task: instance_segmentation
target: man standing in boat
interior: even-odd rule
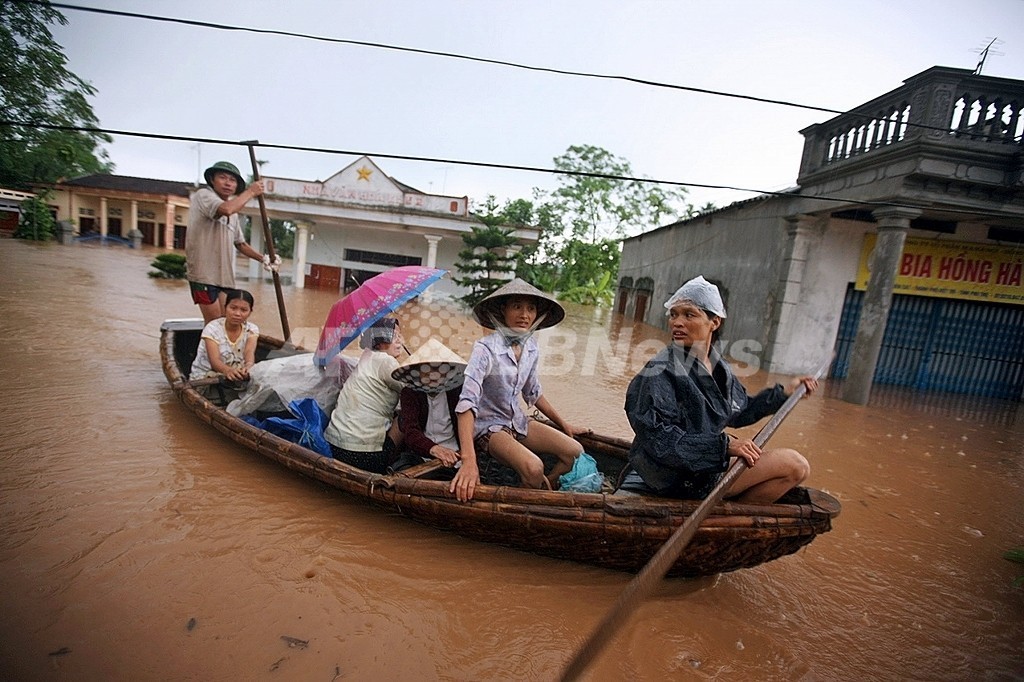
[[[204,177],[208,185],[201,188],[191,195],[189,217],[185,248],[188,281],[193,302],[199,305],[205,324],[223,316],[227,290],[236,288],[235,277],[235,250],[263,264],[265,269],[276,271],[280,265],[280,257],[276,256],[274,261],[253,249],[246,241],[240,223],[238,213],[252,198],[262,195],[264,190],[262,181],[255,181],[247,187],[236,166],[226,161],[219,161],[204,171]]]

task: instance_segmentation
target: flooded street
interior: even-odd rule
[[[257,457],[199,422],[172,396],[159,364],[159,325],[165,318],[197,316],[185,284],[146,277],[155,250],[28,243],[0,238],[0,334],[7,352],[0,369],[0,587],[4,602],[0,630],[0,680],[553,680],[632,576],[463,540],[384,512]],[[833,528],[797,554],[748,570],[697,580],[668,580],[622,629],[588,674],[592,680],[726,679],[731,680],[1018,680],[1024,678],[1024,589],[1011,585],[1024,568],[1001,557],[1006,550],[1024,545],[1024,410],[1019,403],[924,396],[880,389],[867,407],[841,402],[828,387],[797,407],[771,442],[800,449],[812,464],[809,485],[831,492],[844,506]],[[610,435],[631,436],[621,405],[628,379],[663,338],[656,330],[624,327],[607,312],[571,306],[565,323],[545,337],[545,394],[570,421]],[[402,312],[410,350],[433,334],[465,356],[479,328],[456,315],[427,315],[411,306]],[[312,346],[335,295],[284,287],[295,341]],[[273,285],[249,283],[258,303],[252,319],[268,334],[281,334]],[[753,391],[776,378],[758,372],[744,380]]]

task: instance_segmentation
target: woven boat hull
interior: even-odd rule
[[[200,320],[166,321],[161,328],[161,357],[164,373],[177,396],[194,415],[239,444],[290,469],[436,529],[454,532],[474,540],[499,544],[547,556],[632,572],[641,569],[699,502],[635,496],[622,497],[597,493],[569,493],[480,485],[472,501],[461,504],[448,491],[447,481],[373,474],[349,466],[250,425],[209,401],[187,382],[187,373],[199,342]],[[720,504],[698,528],[690,544],[670,570],[668,575],[696,577],[756,566],[794,552],[831,529],[831,519],[841,511],[838,500],[821,491],[802,487],[785,498],[792,503],[767,505]],[[614,477],[625,462],[629,441],[596,435],[579,438],[588,452],[595,455],[603,471]],[[261,354],[283,345],[280,341],[261,336]]]

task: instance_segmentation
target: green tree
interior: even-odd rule
[[[494,195],[489,195],[483,206],[483,212],[476,215],[482,224],[471,227],[471,231],[463,236],[464,248],[458,255],[456,270],[464,276],[453,278],[455,282],[470,290],[460,299],[469,305],[473,305],[508,281],[508,276],[516,270],[516,257],[511,254],[511,247],[517,243],[513,228],[505,225],[505,215],[499,210]]]
[[[41,193],[21,202],[21,216],[19,224],[14,233],[14,237],[24,239],[43,241],[49,241],[53,236],[55,220],[47,201],[49,193]]]
[[[563,264],[557,283],[557,289],[560,293],[560,297],[570,301],[591,305],[601,305],[610,304],[614,298],[615,284],[613,277],[617,273],[621,254],[619,241],[612,239],[603,239],[593,244],[574,237],[565,242],[560,250],[559,259]]]
[[[276,251],[282,258],[292,258],[294,254],[295,233],[296,227],[294,223],[290,221],[278,219],[270,219],[270,227]]]
[[[633,179],[634,175],[630,162],[599,147],[588,145],[570,146],[566,153],[554,159],[555,168],[566,173],[558,176],[560,186],[551,193],[552,210],[568,230],[566,237],[576,237],[595,243],[608,238],[620,239],[659,225],[666,219],[679,214],[673,203],[685,203],[686,190],[681,188],[669,188]]]
[[[294,254],[294,246],[296,225],[292,221],[272,218],[268,218],[269,226],[276,254],[283,258],[292,258]],[[243,227],[245,237],[251,244],[251,229],[258,229],[263,236],[262,217],[258,218],[251,218]],[[256,163],[260,170],[260,176],[263,177],[263,167],[270,161],[257,159]],[[247,177],[247,183],[253,183],[254,175],[250,173]],[[270,252],[265,245],[263,250]]]
[[[571,146],[564,155],[554,159],[555,167],[564,172],[559,178],[560,187],[549,193],[534,188],[533,200],[517,199],[508,201],[499,212],[492,196],[485,206],[497,225],[529,225],[540,229],[539,242],[523,249],[518,257],[517,275],[545,291],[556,291],[567,300],[593,305],[609,304],[614,298],[620,255],[620,238],[660,224],[678,214],[675,204],[681,204],[687,212],[694,210],[685,204],[685,189],[666,188],[634,179],[630,163],[597,146]]]
[[[698,208],[691,205],[687,206],[684,212],[681,216],[686,219],[691,219],[699,215],[715,211],[718,207],[712,202],[706,202],[704,205]]]
[[[677,204],[691,211],[685,202],[686,191],[680,188],[669,188],[629,178],[636,177],[629,162],[599,147],[581,145],[569,147],[566,153],[554,159],[555,167],[565,173],[558,176],[560,186],[549,194],[535,189],[534,215],[544,226],[536,254],[531,254],[538,274],[552,278],[552,287],[565,299],[587,304],[602,305],[613,301],[620,255],[620,239],[659,225],[678,214]]]
[[[52,183],[62,178],[112,171],[113,167],[100,144],[112,142],[107,134],[42,128],[39,124],[78,127],[98,127],[98,121],[87,99],[97,92],[90,84],[67,69],[67,61],[62,48],[54,39],[46,24],[67,24],[66,18],[47,3],[25,3],[0,0],[0,95],[0,185],[24,189],[35,183]]]
[[[545,291],[553,291],[558,281],[558,269],[556,265],[545,260],[541,245],[549,234],[553,232],[561,233],[561,225],[556,225],[551,222],[552,216],[546,204],[535,205],[533,201],[521,198],[507,201],[500,213],[503,225],[510,227],[528,227],[540,229],[540,242],[523,246],[517,255],[516,276]]]
[[[605,271],[596,278],[589,280],[585,283],[562,291],[560,295],[562,299],[587,305],[600,306],[609,305],[614,301],[615,289],[611,271]]]
[[[293,222],[286,220],[271,218],[269,224],[272,237],[274,241],[275,253],[284,258],[292,258],[294,254],[295,233],[296,227]],[[251,233],[253,229],[258,229],[263,236],[261,218],[250,218],[243,229],[246,240],[251,243]],[[264,251],[268,250],[264,245]]]

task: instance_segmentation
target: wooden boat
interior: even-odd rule
[[[636,571],[643,567],[696,506],[697,502],[649,497],[533,490],[516,487],[481,485],[470,502],[460,503],[448,490],[448,481],[436,479],[444,470],[429,462],[390,476],[370,473],[326,457],[249,424],[208,400],[186,379],[199,342],[202,325],[201,320],[169,320],[161,326],[161,354],[163,370],[173,390],[190,411],[234,441],[293,470],[432,527],[452,531],[474,540],[495,543],[544,555],[619,570]],[[678,576],[702,576],[751,567],[792,553],[831,529],[831,520],[841,511],[839,501],[822,491],[802,487],[791,492],[781,503],[762,505],[723,503],[714,509],[668,574]],[[597,434],[580,438],[586,450],[596,458],[603,473],[615,481],[625,462],[630,442]],[[263,336],[260,340],[258,359],[283,346],[281,341]]]

